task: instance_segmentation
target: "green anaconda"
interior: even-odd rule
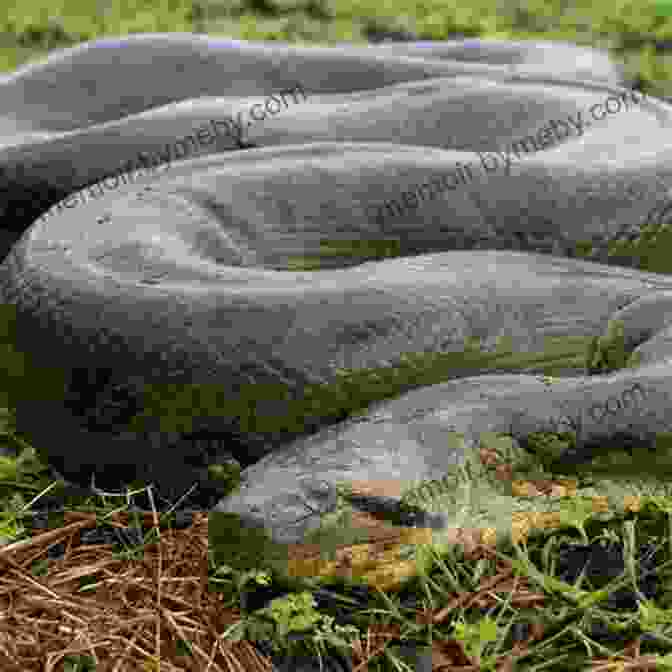
[[[672,285],[663,248],[672,156],[672,108],[663,101],[621,88],[599,58],[591,81],[584,66],[553,73],[551,48],[545,64],[498,45],[479,62],[469,62],[468,48],[400,54],[374,47],[317,49],[159,36],[117,39],[120,61],[108,65],[109,39],[63,52],[0,83],[2,222],[12,248],[0,268],[0,292],[10,326],[5,341],[21,355],[9,391],[19,429],[65,473],[103,476],[119,482],[138,473],[186,490],[202,457],[197,438],[207,438],[246,465],[240,490],[216,507],[267,527],[277,540],[300,540],[334,503],[330,486],[345,479],[439,479],[459,461],[460,450],[447,450],[449,434],[462,433],[468,449],[483,432],[510,432],[515,438],[580,419],[582,446],[623,433],[649,438],[667,430],[667,328]],[[640,362],[628,370],[584,376],[586,349],[618,319],[628,353],[636,348]],[[306,95],[259,122],[245,116],[253,105],[297,84]],[[229,117],[246,120],[244,149],[234,136],[208,137],[204,126]],[[146,170],[114,175],[137,156],[167,156]],[[95,76],[108,93],[90,97],[83,84]],[[550,388],[531,373],[552,371],[563,377]],[[190,151],[179,154],[172,149],[189,138]],[[634,384],[644,392],[626,405]],[[173,77],[181,58],[184,77]]]

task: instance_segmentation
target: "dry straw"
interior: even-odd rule
[[[271,672],[270,660],[260,656],[250,642],[224,642],[220,635],[228,626],[240,620],[240,612],[222,607],[221,596],[207,589],[207,513],[197,513],[189,529],[160,531],[158,543],[147,545],[140,561],[115,558],[111,545],[79,545],[81,530],[96,526],[95,513],[64,513],[65,526],[6,546],[0,552],[0,668],[5,672],[57,672],[64,669],[62,660],[69,655],[89,655],[95,662],[97,672],[149,672],[153,670],[207,672]],[[60,542],[66,545],[65,556],[49,563],[47,574],[38,577],[31,575],[30,564],[46,555],[48,548]],[[80,592],[81,577],[92,577],[98,582],[95,590]],[[191,657],[179,656],[177,640],[191,642]],[[114,519],[117,524],[127,523],[128,514],[120,513]]]

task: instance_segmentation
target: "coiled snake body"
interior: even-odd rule
[[[457,458],[445,448],[445,432],[460,430],[471,440],[481,431],[533,432],[560,414],[581,416],[585,436],[665,431],[668,388],[666,333],[672,285],[668,276],[607,264],[609,244],[635,237],[651,210],[665,211],[672,156],[672,118],[668,104],[650,97],[634,97],[617,85],[618,72],[594,52],[590,66],[568,66],[564,53],[511,43],[315,49],[217,41],[195,36],[137,36],[78,47],[10,77],[0,98],[4,223],[8,246],[22,234],[0,268],[0,296],[16,313],[16,342],[38,367],[65,369],[65,388],[34,389],[17,402],[17,427],[71,473],[148,473],[182,487],[194,474],[185,466],[198,458],[195,437],[226,437],[226,446],[247,468],[240,493],[219,505],[267,525],[279,539],[297,539],[320,520],[320,483],[349,478],[434,478]],[[253,102],[299,82],[306,99],[245,127],[247,149],[225,136],[193,146],[191,154],[94,195],[65,198],[113,173],[133,155],[157,152],[214,119],[244,114]],[[641,355],[640,367],[608,375],[582,376],[577,363],[586,343],[616,318],[623,321],[627,344]],[[616,396],[636,379],[646,391],[645,400],[599,420],[582,416],[584,406]],[[554,360],[570,375],[550,388],[531,374]],[[155,385],[173,427],[158,423],[146,384]],[[493,377],[490,357],[503,342],[513,353]],[[398,397],[345,424],[332,424],[373,401]],[[570,130],[551,136],[533,151],[524,148],[545,129],[565,127]],[[484,359],[465,356],[465,343],[478,339]],[[93,74],[106,81],[105,91],[85,93]],[[61,198],[65,206],[29,224]],[[554,52],[566,69],[552,75]],[[449,181],[460,167],[471,179]],[[112,67],[107,61],[111,48],[120,54]],[[50,80],[63,84],[59,93],[46,87]],[[366,377],[344,381],[343,370]],[[575,258],[588,243],[588,260]],[[311,500],[316,514],[304,514]]]

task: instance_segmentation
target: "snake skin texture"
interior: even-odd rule
[[[481,431],[512,431],[520,438],[560,417],[580,417],[585,438],[666,431],[669,381],[667,333],[672,280],[664,274],[640,271],[634,258],[609,258],[610,245],[637,239],[654,210],[664,219],[672,157],[672,108],[665,102],[625,88],[621,70],[602,52],[561,44],[474,40],[365,46],[305,47],[172,34],[103,39],[54,54],[0,81],[0,207],[4,261],[0,267],[0,298],[12,311],[15,345],[35,369],[56,371],[53,388],[43,381],[16,391],[17,428],[66,475],[117,484],[139,475],[157,480],[173,493],[188,487],[206,465],[229,453],[245,467],[242,488],[216,506],[267,527],[278,540],[300,540],[328,508],[330,485],[343,478],[434,478],[460,457],[446,450],[445,432],[460,430],[473,442]],[[613,319],[623,320],[626,342],[642,357],[638,368],[590,377],[572,367],[551,390],[533,375],[540,361],[492,374],[484,364],[458,358],[441,380],[395,375],[411,355],[460,356],[467,342],[477,338],[484,353],[493,353],[503,337],[519,356],[542,351],[549,337],[575,343],[601,334]],[[368,395],[369,409],[354,418],[339,403],[291,406],[309,390],[337,389],[344,372],[381,371],[395,394]],[[173,401],[168,419],[190,416],[168,429],[149,409],[146,390],[153,385]],[[636,404],[615,403],[637,383],[643,391]],[[587,412],[602,403],[614,413]]]

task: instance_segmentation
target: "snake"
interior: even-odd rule
[[[18,357],[16,369],[5,367],[18,431],[65,473],[120,483],[140,474],[181,492],[207,461],[226,451],[244,466],[242,487],[215,507],[269,528],[275,540],[300,541],[333,505],[332,485],[340,479],[428,479],[440,477],[460,456],[445,441],[457,430],[473,443],[481,432],[508,431],[519,437],[568,420],[581,424],[585,444],[619,434],[654,435],[668,430],[668,336],[672,282],[665,274],[665,255],[648,255],[649,271],[638,268],[638,241],[666,240],[672,124],[667,102],[623,88],[622,73],[598,52],[567,45],[477,40],[396,45],[303,47],[180,34],[150,34],[98,40],[56,53],[0,81],[0,174],[4,260],[0,266],[0,295],[8,326],[3,345]],[[584,350],[617,320],[628,350],[639,356],[638,367],[588,376],[581,368]],[[298,85],[306,95],[259,121],[249,111]],[[245,120],[244,144],[233,134],[206,138],[205,127],[225,119]],[[130,174],[128,160],[164,154],[168,159]],[[535,374],[552,365],[560,371],[560,382],[549,387]],[[188,156],[168,150],[192,137]],[[622,401],[636,383],[644,401]]]

